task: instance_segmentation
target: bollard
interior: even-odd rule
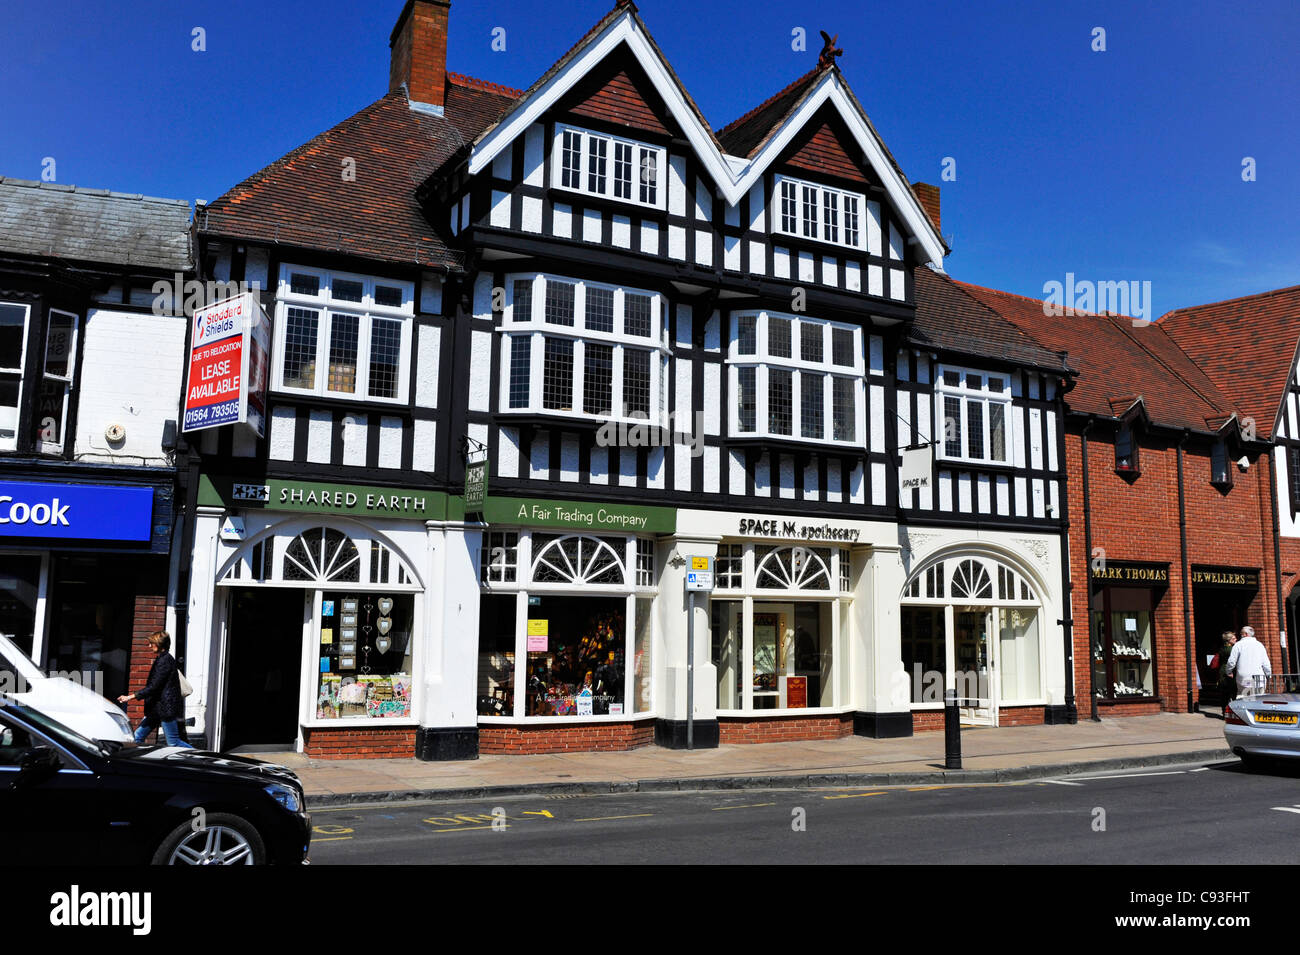
[[[962,769],[959,707],[955,689],[945,689],[945,769]]]

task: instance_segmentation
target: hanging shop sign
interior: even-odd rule
[[[1250,590],[1259,590],[1259,575],[1258,570],[1229,567],[1207,566],[1195,566],[1191,567],[1191,582],[1193,586],[1200,586]]]
[[[676,529],[676,509],[668,507],[520,498],[492,497],[483,506],[484,519],[490,524],[515,525],[641,532],[674,533]]]
[[[1167,585],[1169,581],[1169,564],[1152,564],[1112,561],[1106,561],[1094,561],[1091,566],[1091,576],[1094,583],[1139,586],[1154,586]]]
[[[154,488],[150,487],[135,487],[2,481],[0,485],[0,537],[12,537],[125,541],[149,541],[153,533]]]
[[[902,459],[899,474],[900,488],[904,490],[929,488],[931,484],[931,477],[933,470],[933,444],[928,442],[921,446],[902,449]]]
[[[337,484],[269,478],[263,483],[250,483],[203,475],[200,482],[199,504],[209,506],[345,515],[364,517],[383,517],[416,520],[442,520],[446,518],[447,495],[441,492],[419,489]]]
[[[265,401],[269,371],[270,321],[260,303],[258,293],[249,292],[197,310],[194,315],[183,418],[182,431],[191,432],[233,424],[243,425],[260,439],[265,433]]]
[[[489,461],[485,459],[481,461],[472,463],[466,465],[464,499],[465,497],[465,511],[469,513],[482,512],[487,496]]]

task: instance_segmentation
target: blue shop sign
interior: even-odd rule
[[[149,541],[152,536],[154,488],[80,484],[56,484],[0,481],[0,535],[9,537],[128,541]]]

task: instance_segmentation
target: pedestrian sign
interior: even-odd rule
[[[688,559],[689,565],[686,575],[686,591],[712,591],[714,584],[710,558],[694,556]]]

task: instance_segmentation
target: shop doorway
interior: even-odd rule
[[[953,611],[954,655],[954,678],[958,697],[967,703],[961,707],[961,722],[977,725],[996,725],[997,706],[995,698],[994,659],[994,646],[991,636],[993,624],[993,612],[991,608],[978,606],[954,606]]]
[[[306,601],[304,591],[293,589],[261,588],[232,590],[229,595],[227,685],[223,740],[223,750],[293,750],[298,736]]]
[[[1193,588],[1194,642],[1195,661],[1201,684],[1198,700],[1204,706],[1223,706],[1224,698],[1218,684],[1219,670],[1211,669],[1210,663],[1222,646],[1222,632],[1230,630],[1237,633],[1247,623],[1247,611],[1254,594],[1226,588],[1197,586]]]

